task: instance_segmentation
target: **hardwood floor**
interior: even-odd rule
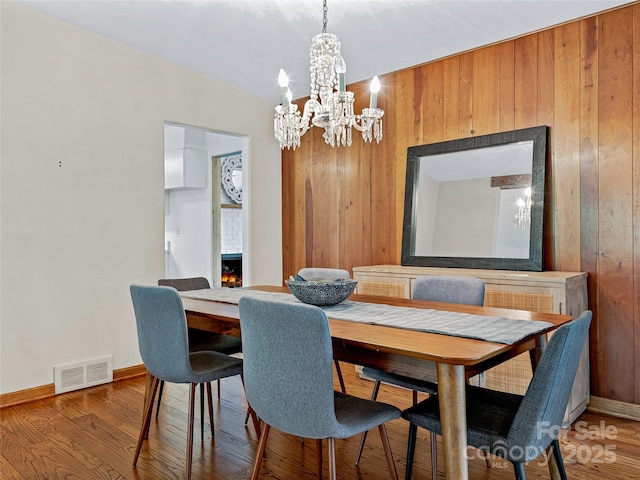
[[[188,391],[186,386],[167,384],[158,421],[153,420],[148,441],[144,444],[137,468],[131,466],[141,419],[145,378],[138,377],[0,410],[0,479],[61,479],[158,480],[184,478]],[[561,444],[568,476],[572,480],[640,479],[640,422],[587,413],[581,416]],[[249,479],[257,441],[253,427],[244,425],[246,406],[239,378],[223,379],[221,400],[214,405],[215,435],[213,439],[205,421],[205,437],[202,443],[197,427],[194,436],[193,480],[215,479]],[[267,448],[267,459],[261,471],[261,478],[290,480],[316,477],[315,441],[302,441],[272,429]],[[369,434],[360,467],[353,466],[360,437],[336,441],[336,449],[339,479],[388,479],[388,472],[379,436],[375,430]],[[491,456],[492,467],[488,470],[483,459],[471,450],[470,479],[512,480],[514,476],[511,464]],[[387,426],[400,477],[404,477],[407,423],[398,419]],[[430,479],[428,433],[420,428],[413,479]],[[372,383],[358,379],[352,368],[345,364],[342,368],[349,393],[365,397],[370,396]],[[379,399],[403,408],[411,404],[410,392],[382,385]],[[525,466],[528,480],[549,479],[548,469],[537,460]],[[445,478],[440,459],[439,478]]]

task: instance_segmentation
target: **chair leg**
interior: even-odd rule
[[[151,395],[149,400],[146,406],[145,411],[143,415],[143,419],[139,436],[134,456],[133,467],[136,467],[137,461],[138,460],[142,444],[148,433],[151,418],[152,414],[154,401],[158,388],[159,380],[158,378],[154,378],[152,382],[151,389]]]
[[[318,480],[322,480],[322,469],[323,465],[322,448],[322,439],[316,439],[317,464]]]
[[[397,471],[393,457],[390,444],[385,425],[381,423],[378,427],[383,445],[383,447],[387,461],[390,474],[392,480],[398,480],[398,476]]]
[[[260,436],[261,434],[260,422],[254,410],[253,410],[250,405],[248,408],[248,412],[250,415],[257,435]]]
[[[489,457],[489,453],[485,450],[480,450],[485,460],[486,466],[487,468],[491,468],[491,462]]]
[[[221,379],[217,380],[217,391],[218,399],[220,402],[221,396],[221,382],[220,380]]]
[[[361,440],[356,459],[355,465],[358,466],[362,455],[367,436],[368,431],[364,431],[361,436]],[[371,399],[373,401],[375,401],[377,397],[381,383],[380,381],[376,380],[373,387]]]
[[[417,433],[417,425],[410,423],[409,426],[406,461],[405,480],[411,480],[415,449]]]
[[[214,424],[213,410],[212,401],[211,383],[209,381],[206,385],[207,390],[208,404],[208,409],[210,424],[211,434],[212,438],[215,435]]]
[[[516,480],[526,480],[526,478],[524,469],[524,465],[522,462],[518,462],[513,464],[515,473]]]
[[[199,384],[200,388],[199,387],[200,395],[200,405],[201,435],[201,439],[203,442],[204,436],[204,412],[205,394],[204,396],[205,390],[205,385],[203,383]]]
[[[197,385],[196,383],[191,383],[190,386],[189,416],[188,435],[187,442],[186,465],[186,480],[190,480],[191,476],[192,457],[193,449],[194,412],[195,408],[195,392]]]
[[[567,480],[566,473],[558,440],[556,438],[552,443],[553,453],[560,476],[561,480]]]
[[[438,476],[437,467],[437,436],[434,432],[430,432],[431,452],[432,476],[432,480],[437,480]]]
[[[260,436],[260,425],[259,420],[256,415],[254,410],[249,406],[248,405],[247,411],[245,417],[244,425],[247,426],[248,424],[249,417],[251,417],[254,428],[259,438]]]
[[[251,476],[251,480],[257,480],[259,476],[259,473],[262,462],[270,429],[270,424],[265,424],[261,434],[258,446]]]
[[[161,402],[163,391],[164,385],[164,381],[160,381],[157,403],[156,412],[155,418],[158,419],[159,410]]]
[[[341,369],[339,362],[339,361],[334,359],[334,362],[338,378],[342,393],[346,393],[346,389],[342,374]]]
[[[335,447],[335,440],[333,437],[329,437],[327,440],[328,457],[329,475],[329,480],[336,480],[337,478],[336,468]]]

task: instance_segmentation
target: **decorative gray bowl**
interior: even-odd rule
[[[348,279],[330,279],[326,280],[303,281],[295,280],[286,280],[285,283],[293,295],[301,302],[317,306],[332,306],[340,303],[349,297],[355,288],[358,280]]]

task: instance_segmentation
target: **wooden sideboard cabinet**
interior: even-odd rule
[[[485,305],[489,306],[550,313],[558,313],[576,316],[588,308],[587,293],[587,273],[548,271],[550,272],[535,272],[408,266],[389,265],[353,267],[353,276],[358,282],[355,293],[361,294],[411,298],[412,285],[417,277],[432,275],[467,276],[480,278],[485,281]],[[478,380],[479,384],[488,388],[520,394],[524,394],[532,376],[531,364],[528,354],[523,354],[511,360],[489,370],[480,376]],[[587,343],[584,348],[564,420],[565,427],[572,423],[585,409],[589,401],[589,356]]]

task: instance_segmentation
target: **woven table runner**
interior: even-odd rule
[[[321,307],[329,318],[392,327],[476,339],[497,343],[512,344],[528,336],[553,326],[549,322],[511,319],[437,310],[349,301],[347,300],[335,306]],[[181,297],[237,304],[241,297],[248,296],[267,300],[302,303],[291,294],[223,287],[205,290],[181,291]]]

